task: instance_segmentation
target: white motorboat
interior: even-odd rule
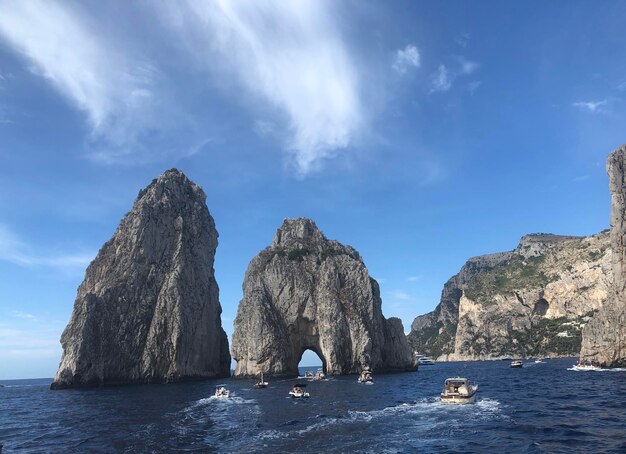
[[[303,384],[299,383],[301,384],[295,384],[289,394],[292,398],[308,398],[311,396],[310,395],[305,389],[307,385]]]
[[[318,369],[314,377],[313,378],[314,381],[320,381],[325,379],[326,377],[326,376],[323,371],[323,369]]]
[[[257,382],[254,386],[254,388],[259,389],[265,388],[267,387],[269,383],[264,381],[263,374],[264,373],[261,373],[261,377],[259,382]]]
[[[523,362],[520,360],[515,360],[511,362],[509,367],[512,368],[522,368],[523,366]]]
[[[437,362],[431,357],[427,356],[422,356],[418,358],[418,363],[420,366],[423,365],[433,365]]]
[[[576,365],[572,366],[571,370],[580,371],[596,371],[603,370],[599,367],[591,364],[585,363],[577,363]]]
[[[218,385],[215,390],[215,392],[214,396],[217,398],[226,398],[230,397],[230,391],[223,385]]]
[[[371,371],[367,370],[363,370],[360,375],[358,379],[359,384],[360,383],[373,383],[373,377]]]
[[[472,384],[468,378],[455,377],[457,378],[449,378],[445,380],[443,392],[441,394],[441,402],[448,404],[464,404],[471,403],[475,401],[478,388],[478,384]]]

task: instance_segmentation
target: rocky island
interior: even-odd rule
[[[580,358],[581,362],[596,364],[605,367],[626,367],[626,212],[626,144],[622,146],[609,155],[607,162],[607,170],[611,195],[611,223],[610,238],[612,253],[611,257],[613,281],[607,303],[602,307],[598,313],[584,329]]]
[[[232,343],[232,354],[237,363],[235,373],[237,377],[255,376],[261,374],[297,376],[298,364],[305,350],[310,349],[320,357],[326,374],[343,374],[358,373],[367,366],[374,371],[403,371],[415,368],[413,355],[405,337],[401,321],[396,318],[385,319],[382,314],[380,293],[378,283],[370,277],[361,256],[352,247],[327,239],[312,220],[303,218],[285,220],[276,233],[271,246],[260,252],[249,264],[243,285],[243,297],[238,308]]]
[[[444,286],[440,302],[433,312],[415,318],[408,338],[411,345],[416,351],[445,360],[471,360],[537,356],[541,357],[576,356],[580,350],[582,328],[606,302],[613,282],[609,232],[605,231],[589,237],[573,237],[543,234],[524,236],[515,250],[472,258]]]
[[[70,321],[62,335],[63,355],[52,389],[131,383],[169,382],[230,375],[230,357],[227,337],[221,325],[221,311],[218,288],[214,275],[213,265],[218,235],[215,225],[206,205],[206,196],[201,188],[175,168],[164,173],[139,193],[132,209],[121,222],[112,238],[106,242],[88,268],[78,291]]]

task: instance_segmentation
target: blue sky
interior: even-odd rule
[[[499,1],[439,2],[214,1],[150,2],[27,2],[2,0],[0,8],[0,379],[53,376],[61,357],[59,337],[70,316],[76,292],[87,265],[132,205],[138,191],[163,171],[176,166],[203,187],[220,235],[215,266],[223,312],[223,324],[230,337],[246,266],[252,257],[269,243],[284,217],[311,216],[328,237],[354,246],[361,253],[370,272],[380,282],[385,316],[401,316],[407,332],[412,318],[436,307],[443,284],[469,257],[514,248],[522,235],[536,231],[587,236],[609,227],[609,196],[604,166],[607,154],[625,141],[626,51],[623,34],[624,2],[503,2]]]

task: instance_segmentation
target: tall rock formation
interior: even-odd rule
[[[401,321],[397,318],[385,319],[382,313],[379,286],[370,276],[358,252],[352,248],[326,238],[311,219],[286,219],[277,232],[271,245],[253,258],[248,267],[243,285],[244,296],[239,306],[234,326],[232,352],[237,364],[235,376],[254,376],[263,373],[273,375],[298,375],[297,367],[304,351],[310,349],[319,355],[328,374],[358,373],[366,366],[375,371],[398,371],[414,369],[414,359],[405,337]]]
[[[583,340],[580,355],[580,361],[595,363],[607,367],[626,367],[626,214],[626,144],[610,154],[607,161],[607,170],[611,195],[611,227],[610,236],[612,252],[613,285],[607,302],[589,324],[583,330]]]
[[[606,302],[612,283],[610,237],[606,231],[590,237],[571,237],[541,234],[523,236],[516,250],[472,258],[445,284],[439,304],[434,311],[416,318],[412,324],[409,342],[416,351],[447,360],[493,359],[508,356],[575,356],[581,346],[581,329]]]
[[[155,179],[147,188],[140,191],[132,209],[121,222],[114,235],[100,250],[97,256],[87,269],[84,281],[80,285],[70,321],[60,338],[64,351],[60,366],[51,388],[57,388],[132,383],[169,382],[190,379],[229,376],[230,359],[227,337],[221,326],[219,297],[213,267],[218,234],[205,202],[206,196],[201,188],[176,169],[171,169]]]

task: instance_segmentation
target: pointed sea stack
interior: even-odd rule
[[[261,373],[277,376],[294,376],[298,374],[298,364],[305,350],[310,349],[321,357],[326,374],[360,373],[366,366],[375,371],[401,371],[415,369],[414,359],[405,337],[401,320],[396,318],[386,319],[382,315],[379,285],[370,276],[358,252],[349,246],[327,239],[311,219],[286,219],[275,235],[272,245],[253,258],[247,270],[243,286],[244,296],[239,306],[234,328],[232,353],[237,362],[236,377],[256,376]]]
[[[607,302],[586,326],[583,331],[582,346],[580,356],[582,362],[591,363],[606,367],[626,367],[626,144],[610,154],[607,161],[607,170],[611,195],[611,227],[610,236],[612,252],[613,285]]]
[[[219,291],[214,275],[213,265],[218,236],[214,222],[207,208],[205,192],[178,170],[172,169],[159,176],[146,188],[140,191],[132,209],[121,222],[114,235],[102,248],[87,269],[84,281],[80,285],[71,318],[61,338],[64,353],[51,389],[133,383],[159,383],[230,375],[230,357],[227,337],[221,326]]]

